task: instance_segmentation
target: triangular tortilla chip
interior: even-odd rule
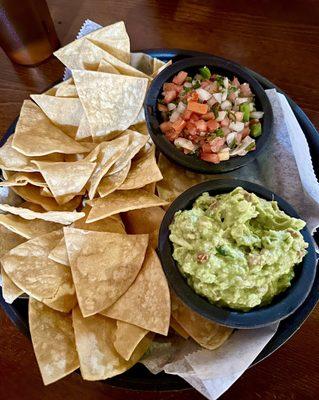
[[[84,140],[92,137],[88,120],[85,114],[86,113],[84,113],[81,118],[79,126],[76,133],[75,138],[77,140]]]
[[[107,61],[103,59],[102,59],[99,64],[97,71],[99,72],[103,72],[116,74],[120,74],[120,72],[111,64]]]
[[[82,230],[71,228],[64,228],[64,235],[70,264],[78,301],[83,316],[86,317],[97,313],[114,303],[128,288],[132,283],[136,277],[142,265],[148,241],[148,235],[130,235],[111,233],[106,233]]]
[[[171,310],[170,295],[167,282],[159,260],[154,250],[149,247],[146,254],[143,266],[135,281],[129,288],[120,298],[120,299],[109,308],[101,312],[105,316],[123,321],[163,335],[167,335],[169,327]]]
[[[67,79],[58,83],[52,87],[41,93],[44,94],[52,96],[55,96],[59,88],[61,88],[70,84],[74,84],[73,79],[72,77],[71,77]]]
[[[141,357],[147,350],[151,342],[148,336],[141,340],[132,355],[129,361],[124,360],[116,351],[113,345],[112,340],[116,325],[116,321],[111,320],[100,315],[96,315],[85,318],[82,317],[81,312],[78,307],[73,310],[72,315],[76,346],[79,357],[81,374],[83,379],[93,381],[106,379],[122,373],[138,362]]]
[[[172,315],[179,325],[198,343],[203,347],[209,350],[213,350],[221,346],[228,338],[231,334],[233,330],[229,328],[217,324],[204,318],[187,307],[173,294],[171,295],[172,302]]]
[[[131,125],[136,118],[142,106],[149,81],[145,78],[141,78],[90,71],[73,70],[73,76],[78,93],[90,125],[92,136],[95,137],[106,138],[116,131],[124,131]]]
[[[63,304],[59,304],[59,311],[63,307],[63,311],[67,312],[71,310],[76,302],[75,299],[75,293],[70,269],[49,259],[48,255],[62,237],[62,231],[55,231],[27,241],[12,249],[1,258],[2,265],[5,271],[17,286],[30,296],[38,300],[43,302],[52,300],[59,301],[58,293],[63,299]]]
[[[51,122],[36,104],[29,100],[25,100],[21,109],[20,115],[13,138],[12,147],[27,156],[42,156],[52,153],[56,153],[70,154],[87,152],[87,148],[72,139],[55,126]]]
[[[75,341],[71,315],[58,312],[31,298],[29,301],[29,323],[31,336],[34,350],[44,384],[47,385],[56,381],[68,375],[79,367],[79,361],[75,345]]]
[[[131,56],[130,65],[139,70],[150,76],[152,75],[153,69],[153,65],[154,61],[153,57],[147,54],[139,52],[133,52],[135,53],[131,53]]]
[[[1,268],[2,288],[2,296],[6,303],[12,304],[14,300],[16,300],[22,293],[23,295],[23,290],[22,290],[17,286],[14,283],[9,277],[6,273],[1,265],[0,264]]]
[[[64,81],[65,85],[63,85],[57,88],[55,95],[57,97],[78,98],[78,95],[72,78],[71,78],[66,81]],[[72,80],[72,83],[68,83],[69,80]]]
[[[121,21],[97,30],[79,39],[74,41],[54,52],[54,55],[63,62],[64,59],[73,57],[77,57],[81,49],[84,39],[89,39],[98,46],[112,54],[123,61],[128,63],[130,60],[130,41],[123,21]]]
[[[154,71],[152,75],[153,79],[155,77],[167,67],[171,65],[172,64],[172,60],[170,60],[162,65],[159,64],[160,60],[158,60],[158,61],[154,63]]]
[[[155,57],[153,59],[153,67],[152,74],[156,74],[158,70],[166,64],[166,63],[162,61]]]
[[[98,193],[99,193],[100,197],[104,197],[112,193],[120,187],[121,185],[125,180],[127,176],[131,166],[131,162],[130,160],[123,169],[111,175],[106,175],[101,181],[97,189]]]
[[[92,199],[89,203],[92,207],[87,219],[87,222],[93,222],[106,217],[123,212],[136,209],[147,208],[157,206],[162,206],[168,204],[166,202],[155,195],[151,193],[145,191],[141,189],[134,189],[136,190],[124,191],[117,191],[112,193],[106,197],[102,198]]]
[[[188,339],[189,335],[179,323],[175,320],[173,316],[171,316],[170,325],[174,330],[177,333],[182,337],[185,339]]]
[[[95,195],[98,186],[101,180],[108,171],[117,160],[121,157],[129,143],[129,135],[125,135],[108,142],[104,142],[98,145],[93,151],[93,152],[97,149],[99,149],[98,154],[96,158],[96,166],[92,175],[89,180],[88,185],[88,195],[89,199],[93,199]]]
[[[46,221],[40,219],[36,219],[31,221],[20,217],[18,215],[6,214],[0,214],[0,224],[2,225],[11,231],[27,239],[30,239],[34,237],[39,236],[43,234],[52,232],[61,228],[63,225],[52,222]]]
[[[76,98],[56,97],[43,94],[39,95],[29,95],[37,104],[42,110],[54,125],[55,125],[59,128],[70,137],[74,138],[80,122],[82,115],[84,114],[82,105],[80,100]]]
[[[139,158],[132,161],[131,168],[124,183],[119,187],[119,190],[128,190],[137,189],[149,184],[161,180],[163,177],[160,170],[157,165],[155,155],[155,146],[151,146],[153,147],[146,152]]]
[[[115,349],[125,360],[129,360],[132,354],[137,346],[143,338],[147,335],[148,331],[144,329],[137,326],[120,321],[116,321],[116,329],[114,335],[114,340],[113,344]]]
[[[13,173],[7,170],[7,174],[6,179],[4,182],[0,182],[0,186],[24,186],[28,184],[28,183],[41,187],[46,187],[47,185],[42,176],[39,172],[17,172]]]
[[[77,195],[84,187],[91,176],[97,163],[92,163],[82,160],[84,161],[54,163],[40,162],[36,162],[36,164],[57,201],[59,204],[59,197],[70,195]]]
[[[7,204],[0,204],[0,210],[19,216],[25,219],[30,220],[41,219],[47,221],[55,222],[59,224],[68,225],[77,220],[85,216],[84,212],[80,212],[72,211],[74,212],[60,211],[36,212],[23,207],[17,207],[11,206]]]

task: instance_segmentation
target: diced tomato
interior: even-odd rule
[[[181,85],[175,85],[175,90],[178,92],[176,93],[180,93],[183,89],[183,86]]]
[[[192,112],[193,111],[187,110],[186,109],[182,116],[184,120],[189,120],[191,118]]]
[[[197,133],[197,129],[195,125],[190,121],[189,120],[186,124],[185,128],[188,132],[191,135],[195,135]]]
[[[172,128],[172,123],[168,121],[166,122],[161,123],[159,127],[160,127],[160,130],[164,133],[165,133],[171,130]]]
[[[197,102],[199,100],[199,96],[197,92],[195,91],[192,92],[187,94],[186,97],[186,98],[188,102],[192,101]]]
[[[163,88],[163,90],[164,92],[176,90],[176,85],[174,83],[168,82],[169,83],[164,83]]]
[[[203,143],[201,147],[202,148],[202,152],[205,153],[212,153],[211,146],[211,145],[207,143]]]
[[[173,83],[177,84],[178,85],[182,85],[186,79],[188,75],[187,72],[183,71],[180,71],[173,79]]]
[[[206,132],[207,128],[207,125],[205,121],[201,119],[199,119],[199,120],[195,122],[195,124],[196,128],[200,131],[202,131]]]
[[[169,91],[165,92],[164,99],[163,99],[166,104],[167,104],[173,101],[177,96],[177,94],[175,90],[173,91]]]
[[[199,114],[206,114],[208,110],[208,106],[209,105],[205,104],[198,103],[194,101],[189,101],[187,108],[189,110],[195,112]]]
[[[179,137],[179,132],[177,132],[173,129],[168,130],[170,131],[165,132],[165,135],[168,140],[173,142],[173,141]]]
[[[216,130],[218,127],[219,129],[219,124],[216,120],[210,119],[207,123],[207,129],[212,132]]]
[[[220,123],[221,126],[224,127],[228,127],[230,123],[229,119],[227,117],[223,119]]]
[[[172,127],[175,131],[179,133],[183,130],[186,125],[186,121],[184,120],[180,117],[172,124]]]
[[[201,152],[200,157],[202,160],[216,164],[218,164],[220,161],[219,156],[217,154],[207,153],[202,153]]]
[[[168,108],[164,105],[160,103],[158,103],[157,106],[158,110],[162,112],[167,112],[168,110]]]
[[[237,97],[236,93],[232,92],[232,93],[228,95],[228,99],[232,102],[234,103]]]
[[[238,81],[237,77],[234,76],[232,81],[232,85],[238,87],[240,86],[240,82]]]
[[[239,86],[241,95],[245,97],[248,97],[252,95],[252,93],[250,87],[248,83],[244,83]]]
[[[201,84],[201,88],[205,89],[205,88],[211,84],[211,82],[209,81],[203,81]]]
[[[215,114],[213,112],[209,112],[206,114],[202,115],[202,119],[206,120],[206,121],[211,119],[215,119]]]
[[[209,143],[211,146],[211,151],[215,153],[218,153],[219,151],[223,146],[225,142],[225,138],[218,137],[214,139]]]
[[[250,130],[249,127],[244,128],[240,133],[242,134],[242,139],[243,139],[249,135],[250,134]]]
[[[192,113],[190,119],[190,121],[195,122],[199,120],[200,118],[200,116],[195,113]]]

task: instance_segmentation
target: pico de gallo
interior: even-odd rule
[[[163,121],[160,125],[160,129],[167,139],[185,154],[195,154],[201,159],[211,163],[217,164],[234,156],[243,156],[256,148],[255,139],[262,134],[262,127],[260,121],[264,113],[256,110],[253,94],[248,83],[242,83],[235,77],[231,80],[226,77],[212,73],[208,67],[204,65],[194,77],[190,76],[184,71],[180,71],[171,81],[164,84],[162,95],[158,102],[157,106]]]

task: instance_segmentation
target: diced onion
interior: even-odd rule
[[[227,112],[225,111],[219,111],[218,114],[218,118],[217,116],[216,121],[220,122],[221,121],[226,118]]]
[[[170,117],[170,122],[172,122],[172,123],[176,121],[180,116],[180,113],[176,110],[175,109]]]
[[[250,113],[250,118],[255,119],[261,119],[263,117],[264,113],[265,112],[258,111],[254,111]]]
[[[174,145],[177,147],[181,147],[190,151],[194,151],[196,148],[196,147],[190,140],[183,138],[178,138],[174,140]]]
[[[229,126],[229,128],[237,132],[239,132],[243,130],[245,126],[243,122],[242,122],[236,121],[238,122],[231,122]]]
[[[181,101],[178,103],[177,110],[178,112],[182,114],[186,109],[186,105]]]
[[[213,96],[218,103],[221,103],[222,101],[222,93],[214,93]]]
[[[192,87],[192,83],[190,82],[185,82],[183,86],[187,88],[191,88]]]
[[[228,96],[227,90],[224,90],[222,93],[222,99],[221,97],[222,102],[226,100],[227,98],[227,94]]]
[[[229,147],[233,144],[236,138],[237,132],[231,132],[227,135],[226,140],[226,142]]]
[[[196,88],[197,95],[198,93],[199,98],[201,101],[205,101],[209,100],[212,96],[209,92],[204,89],[200,88],[198,88],[197,90]]]
[[[247,97],[238,97],[237,99],[236,97],[235,104],[237,105],[241,105],[239,104],[245,103],[249,100],[248,99]]]
[[[231,109],[232,105],[232,103],[228,100],[224,100],[221,104],[221,109],[223,110],[227,110]]]
[[[167,107],[169,111],[171,111],[175,109],[176,107],[177,106],[173,103],[168,103]]]
[[[249,108],[251,112],[254,110],[254,105],[251,101],[249,104]]]
[[[223,81],[224,86],[227,90],[229,86],[229,80],[226,76]]]

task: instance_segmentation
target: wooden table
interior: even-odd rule
[[[180,1],[164,0],[158,1],[136,0],[116,1],[94,0],[47,0],[62,44],[72,41],[85,18],[90,18],[104,25],[123,19],[126,23],[131,40],[132,50],[163,47],[200,50],[234,60],[264,75],[281,88],[303,108],[315,125],[319,128],[319,57],[319,2],[308,0],[273,1],[269,0]],[[156,394],[121,391],[99,382],[83,382],[80,377],[74,374],[48,387],[43,386],[30,342],[11,324],[4,313],[0,310],[0,399],[48,400],[109,399],[172,399],[195,400],[203,397],[192,390],[181,392]],[[244,374],[221,399],[316,399],[319,392],[319,371],[318,367],[319,347],[319,309],[317,308],[303,326],[289,342],[268,359]],[[0,131],[2,135],[18,113],[23,100],[31,93],[41,92],[61,77],[63,66],[53,58],[36,68],[29,68],[12,65],[4,54],[0,52]]]

